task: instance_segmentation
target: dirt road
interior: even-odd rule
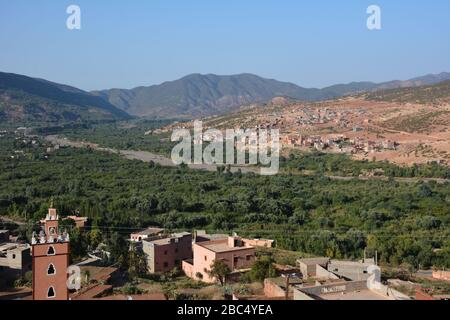
[[[50,136],[46,136],[45,139],[55,145],[65,146],[77,148],[90,148],[96,150],[120,155],[131,160],[138,160],[146,162],[150,162],[152,161],[166,167],[175,167],[176,165],[169,158],[146,151],[124,150],[118,150],[110,148],[105,148],[93,143],[87,142],[72,141],[66,138],[62,138],[57,136],[52,135]],[[212,172],[216,172],[218,167],[217,165],[202,164],[202,165],[191,164],[187,167],[197,170],[203,170]],[[247,166],[231,166],[231,172],[236,172],[240,169],[242,173],[249,173],[251,172],[259,174],[261,169]]]
[[[172,160],[166,157],[146,151],[123,150],[119,150],[101,147],[95,143],[73,141],[53,135],[54,136],[46,136],[45,139],[55,145],[66,146],[77,148],[91,148],[96,150],[115,154],[119,154],[130,160],[138,160],[146,162],[152,161],[161,165],[161,166],[176,167]],[[430,178],[395,178],[395,181],[402,182],[415,183],[419,181],[435,181],[438,183],[450,182],[448,179]],[[331,176],[327,176],[331,179],[338,180],[351,180],[355,179],[362,180],[382,180],[387,181],[389,177],[353,177]],[[237,172],[240,168],[243,173],[247,173],[252,172],[257,174],[261,173],[259,168],[240,166],[231,166],[231,172]],[[205,165],[188,165],[189,168],[197,170],[204,170],[212,172],[217,172],[217,166],[204,164]]]

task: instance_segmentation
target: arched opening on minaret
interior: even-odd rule
[[[50,287],[48,290],[47,297],[49,298],[53,298],[57,295],[55,295],[55,291],[53,287]]]
[[[53,246],[49,246],[47,254],[48,256],[55,255],[55,250]]]
[[[47,274],[49,275],[53,275],[56,274],[56,270],[53,264],[50,264],[48,268]]]

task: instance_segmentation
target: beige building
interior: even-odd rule
[[[136,232],[132,233],[130,236],[130,241],[135,242],[140,242],[147,239],[152,239],[161,235],[164,231],[164,229],[155,227],[149,227],[149,228]]]
[[[5,243],[0,246],[0,273],[3,276],[23,276],[26,272],[31,270],[32,265],[31,254],[31,250],[29,245],[25,245],[12,243]]]

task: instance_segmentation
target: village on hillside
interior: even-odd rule
[[[268,104],[248,106],[233,114],[202,119],[204,128],[221,130],[232,129],[268,130],[275,129],[280,130],[283,155],[296,150],[303,151],[317,150],[321,152],[351,155],[355,160],[386,161],[401,165],[425,164],[434,163],[448,166],[450,159],[450,133],[448,125],[450,121],[450,104],[432,105],[370,101],[356,97],[349,97],[317,103],[301,103],[282,98],[275,98]],[[176,123],[148,133],[156,135],[169,132],[177,128],[192,128],[194,121],[185,123]],[[205,137],[205,141],[213,139],[215,137]],[[256,142],[258,137],[253,138]]]

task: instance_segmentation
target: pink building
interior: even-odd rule
[[[76,227],[81,229],[85,227],[88,221],[88,218],[86,217],[71,216],[67,216],[64,220],[70,219],[74,221]]]
[[[193,260],[184,260],[182,266],[183,270],[188,277],[205,282],[210,283],[216,282],[216,278],[212,278],[207,274],[212,264],[215,260],[222,260],[229,267],[232,272],[238,272],[242,270],[250,268],[255,260],[255,248],[247,245],[239,237],[230,237],[222,239],[207,241],[193,244]]]
[[[192,234],[187,232],[172,234],[170,237],[151,240],[146,239],[142,241],[142,248],[147,260],[148,270],[151,273],[160,273],[169,272],[176,268],[180,268],[184,259],[192,259]]]
[[[74,221],[75,225],[76,228],[80,228],[81,229],[85,227],[88,221],[88,218],[86,217],[82,217],[71,215],[73,216],[68,216],[61,219],[64,220],[69,220],[69,219]],[[46,219],[44,219],[40,221],[41,225],[44,225],[46,221]]]

